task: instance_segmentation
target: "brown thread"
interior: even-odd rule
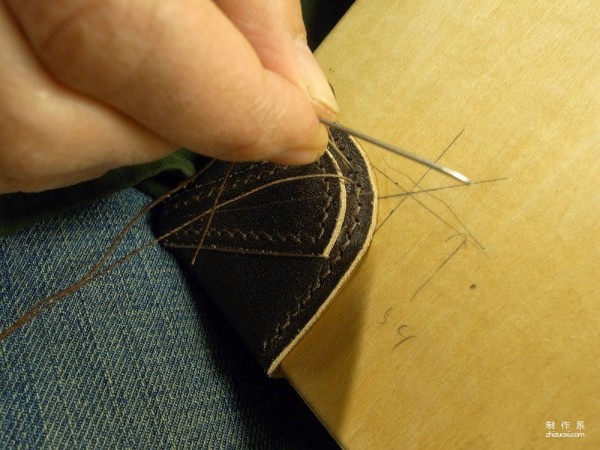
[[[252,230],[244,231],[238,228],[232,230],[224,228],[217,230],[208,226],[209,230],[200,232],[193,229],[183,230],[182,234],[201,236],[199,247],[201,247],[206,237],[215,235],[221,237],[223,234],[232,239],[236,235],[247,241],[249,237],[256,241],[263,238],[269,242],[286,242],[291,241],[297,244],[301,244],[307,241],[313,244],[323,237],[325,230],[325,225],[333,201],[333,197],[331,193],[331,184],[328,179],[322,179],[325,189],[325,203],[318,226],[319,230],[318,236],[315,237],[307,233],[298,234],[288,233],[284,235],[279,232],[269,233],[263,230],[256,231]],[[278,166],[274,166],[270,170],[264,171],[257,174],[250,174],[242,181],[235,181],[228,185],[228,190],[233,190],[240,184],[244,186],[251,181],[261,180],[264,175],[272,176],[276,172],[282,169]],[[204,198],[200,195],[194,197],[194,201],[210,197],[218,189],[212,188],[209,193]],[[326,174],[326,170],[320,159],[317,164],[322,174]],[[169,241],[164,244],[170,247],[181,246],[179,242]],[[225,175],[225,179],[228,179],[231,168]],[[224,192],[223,189],[219,189],[218,197]],[[193,265],[197,256],[196,252],[191,264]],[[187,207],[188,201],[184,199],[182,202]],[[215,182],[204,183],[203,186],[207,186]],[[236,175],[244,171],[232,172]],[[253,165],[253,168],[259,167],[262,165]],[[212,214],[210,220],[212,223]]]
[[[335,265],[341,261],[345,250],[347,249],[351,242],[353,234],[359,224],[359,216],[362,205],[360,200],[362,187],[360,183],[354,183],[355,189],[356,206],[351,217],[352,223],[350,227],[346,232],[346,240],[340,246],[336,256],[330,258],[326,267],[320,274],[315,282],[309,288],[306,296],[298,301],[294,309],[286,314],[286,319],[275,326],[274,335],[268,340],[263,341],[263,352],[264,354],[273,346],[276,341],[281,340],[286,329],[291,325],[294,318],[299,315],[310,301],[315,292],[320,289],[325,281],[332,273]],[[352,175],[357,173],[352,167]]]
[[[265,171],[260,171],[256,175],[251,173],[243,180],[237,180],[232,183],[231,189],[235,189],[240,185],[244,186],[248,185],[252,181],[260,181],[265,175],[272,176],[277,172],[283,170],[285,166],[272,166],[269,170]],[[257,164],[252,167],[252,170],[259,167],[265,163]],[[238,172],[237,175],[242,172]]]
[[[195,263],[201,248],[212,223],[218,202],[225,188],[228,179],[234,166],[234,163],[230,163],[227,168],[214,199],[209,215],[206,225],[203,231],[192,259],[191,263],[192,267]]]
[[[159,197],[141,210],[123,227],[99,261],[78,280],[69,286],[46,297],[35,304],[4,330],[0,331],[0,342],[22,327],[33,320],[44,311],[56,305],[63,299],[112,270],[124,262],[140,253],[146,249],[164,240],[218,209],[273,186],[290,182],[319,178],[335,178],[351,182],[348,178],[335,174],[314,174],[291,177],[267,183],[219,204],[215,204],[212,209],[201,213],[159,237],[154,239],[104,267],[103,266],[114,253],[118,245],[122,240],[127,232],[148,212],[156,206],[187,186],[217,161],[213,159],[197,173],[182,182],[172,190]]]
[[[90,269],[77,281],[66,288],[59,291],[43,299],[35,304],[8,327],[4,330],[0,331],[0,341],[8,337],[15,331],[36,318],[39,314],[55,305],[61,300],[102,275],[117,262],[127,258],[128,260],[128,255],[114,262],[104,269],[101,268],[114,253],[118,245],[122,240],[128,231],[149,211],[167,199],[176,192],[183,189],[196,179],[200,175],[205,172],[217,161],[213,159],[204,167],[195,174],[183,181],[173,189],[156,199],[137,213],[121,230],[111,243],[106,251],[97,263]],[[142,246],[142,250],[148,247]]]
[[[172,205],[173,209],[185,208],[191,203],[198,203],[212,197],[217,192],[218,188],[216,187],[211,187],[210,190],[202,190],[219,182],[222,180],[213,180],[207,182],[195,185],[188,192],[188,196],[191,192],[200,191],[197,193],[192,195],[192,199],[177,200],[177,194],[173,198],[174,201]],[[245,186],[251,182],[259,180],[266,174],[271,175],[278,171],[284,170],[285,166],[273,166],[269,171],[262,171],[257,174],[249,173],[244,180],[236,180],[229,186],[229,190],[232,190],[236,188],[240,185]],[[253,171],[268,163],[265,162],[251,164],[247,167],[242,167],[232,174],[237,176],[244,173]]]

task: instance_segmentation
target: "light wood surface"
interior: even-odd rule
[[[348,448],[600,448],[600,3],[592,0],[532,2],[525,1],[359,0],[316,53],[334,87],[341,107],[339,121],[463,172],[480,184],[461,186],[449,178],[365,144],[379,182],[379,226],[369,252],[351,281],[316,325],[283,362],[284,373],[342,445]],[[584,438],[546,438],[547,422],[555,421],[555,432],[585,432]],[[575,429],[581,420],[585,429]]]

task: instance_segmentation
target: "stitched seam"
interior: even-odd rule
[[[331,193],[331,187],[329,179],[323,179],[322,181],[324,185],[325,197],[325,204],[322,210],[321,219],[319,225],[319,230],[318,239],[321,239],[325,233],[325,224],[329,216],[330,209],[333,202],[333,197]],[[323,173],[325,173],[325,171],[321,164],[321,160],[319,160],[319,167],[321,168]]]
[[[297,244],[301,244],[307,242],[314,244],[323,236],[326,230],[325,224],[329,216],[333,201],[333,196],[331,192],[331,185],[329,179],[323,179],[325,203],[321,213],[320,221],[317,226],[319,231],[316,238],[312,235],[305,232],[296,234],[291,233],[283,234],[277,231],[272,234],[262,230],[257,231],[253,230],[243,231],[239,228],[231,229],[224,228],[219,230],[212,228],[209,230],[207,236],[215,235],[219,237],[225,236],[229,238],[234,238],[236,234],[245,241],[251,239],[255,241],[263,239],[269,242],[286,242],[291,241]],[[186,208],[190,204],[198,203],[213,196],[218,188],[213,187],[207,192],[199,192],[193,195],[189,198],[173,202],[172,207],[175,210],[182,207]],[[261,180],[265,175],[271,176],[276,172],[283,170],[284,166],[273,166],[268,170],[263,171],[256,174],[249,174],[244,180],[235,182],[227,186],[227,190],[232,190],[241,184],[246,185],[253,180]],[[187,229],[179,231],[178,235],[197,235],[202,234],[198,231],[193,229]],[[194,190],[198,191],[202,188],[215,183],[215,180],[208,183],[195,185],[189,190]],[[235,175],[242,173],[264,165],[264,163],[259,164],[254,164],[250,167],[236,173]],[[164,243],[165,246],[176,245],[176,240],[168,239]],[[325,175],[326,171],[321,160],[317,164],[321,172]]]
[[[174,210],[181,208],[186,208],[191,203],[198,203],[210,198],[215,194],[216,188],[212,187],[208,192],[200,192],[191,196],[192,197],[181,200],[176,201],[172,206]],[[198,186],[199,188],[204,186]],[[193,188],[196,189],[196,186]]]
[[[257,174],[249,174],[245,179],[241,180],[236,180],[230,184],[229,189],[232,190],[240,185],[245,186],[252,181],[260,181],[265,175],[272,176],[275,172],[283,170],[281,166],[277,166],[273,165],[270,169],[265,171],[261,171]]]
[[[256,240],[263,238],[271,243],[276,239],[282,242],[286,242],[290,240],[299,244],[306,241],[314,244],[325,235],[325,224],[329,216],[331,207],[333,203],[333,196],[331,193],[331,185],[329,179],[323,179],[324,189],[325,204],[321,212],[320,222],[318,224],[318,233],[316,238],[306,233],[302,233],[302,235],[295,235],[291,233],[286,234],[285,236],[277,232],[275,237],[263,230],[257,231],[251,230],[244,232],[239,229],[230,230],[222,228],[221,232],[225,234],[231,234],[230,238],[237,234],[244,240],[247,240],[248,236]],[[191,204],[199,203],[212,197],[218,189],[214,186],[207,192],[202,192],[201,189],[211,184],[217,183],[215,180],[210,182],[193,186],[189,191],[200,191],[182,200],[177,200],[175,196],[172,199],[172,207],[175,211],[180,208],[186,208]],[[252,173],[242,180],[237,180],[232,183],[227,185],[227,191],[230,191],[241,185],[245,186],[252,181],[259,181],[265,176],[271,176],[284,169],[284,166],[278,166],[274,165],[268,170],[261,171],[258,174]],[[242,173],[264,165],[264,163],[259,164],[254,164],[250,167],[234,174],[235,175]],[[324,175],[326,171],[320,159],[317,165]],[[166,240],[165,244],[173,243]],[[212,235],[210,230],[207,236]]]
[[[291,241],[300,244],[307,241],[313,244],[317,242],[316,238],[310,234],[301,232],[296,234],[291,233],[283,234],[279,232],[268,233],[263,230],[253,231],[255,230],[243,231],[238,228],[231,229],[225,228],[220,229],[210,229],[206,236],[212,236],[230,238],[239,237],[245,241],[253,240],[251,241],[265,240],[271,242],[286,242]],[[180,230],[178,234],[195,236],[203,234],[204,230],[190,229]]]
[[[360,185],[356,185],[355,195],[357,203],[352,215],[352,222],[345,234],[346,238],[344,242],[340,246],[335,257],[329,260],[324,270],[322,270],[317,279],[317,281],[310,286],[305,296],[297,302],[295,307],[292,311],[287,313],[285,320],[277,324],[274,334],[269,341],[263,341],[263,351],[265,352],[274,345],[276,341],[281,340],[286,329],[291,325],[293,320],[297,316],[303,311],[310,301],[315,293],[321,288],[324,282],[331,274],[336,265],[343,259],[344,253],[350,244],[354,233],[360,222],[359,216],[362,206],[360,201],[361,191]]]
[[[324,187],[324,193],[325,203],[321,212],[320,223],[319,221],[318,226],[319,230],[317,239],[321,239],[326,232],[325,225],[328,218],[332,203],[333,203],[333,196],[331,193],[331,185],[329,179],[322,179],[321,181]],[[321,171],[321,173],[325,174],[326,170],[323,164],[322,159],[318,159],[317,165]]]
[[[217,189],[213,187],[207,192],[202,191],[205,187],[220,183],[220,179],[203,183],[195,184],[187,189],[176,193],[171,197],[173,203],[172,205],[173,209],[177,209],[181,207],[186,207],[191,201],[195,202],[199,202],[205,199],[212,197],[215,193]],[[251,173],[243,180],[236,180],[231,184],[228,185],[226,190],[229,191],[240,185],[246,185],[253,180],[260,180],[265,174],[273,175],[274,173],[283,169],[283,167],[278,166],[274,166],[270,169],[256,174]],[[252,164],[247,167],[242,167],[242,169],[232,173],[232,177],[248,172],[265,165],[265,162]],[[198,191],[198,193],[193,194],[191,200],[178,200],[177,197],[194,191]]]

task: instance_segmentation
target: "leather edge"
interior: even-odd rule
[[[362,247],[355,257],[350,266],[338,283],[310,320],[304,326],[293,339],[279,354],[271,363],[267,370],[267,376],[276,378],[285,376],[280,370],[280,366],[283,360],[309,331],[323,314],[338,293],[343,289],[358,267],[364,256],[370,247],[377,224],[378,202],[378,191],[377,180],[371,164],[367,154],[358,141],[354,137],[350,136],[349,137],[358,150],[365,161],[368,177],[371,181],[373,194],[373,205],[370,225]]]

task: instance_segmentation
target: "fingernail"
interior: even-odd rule
[[[296,54],[300,70],[300,74],[303,80],[305,87],[312,98],[326,107],[334,115],[339,112],[339,107],[333,92],[323,72],[305,41],[299,39],[296,43]]]

